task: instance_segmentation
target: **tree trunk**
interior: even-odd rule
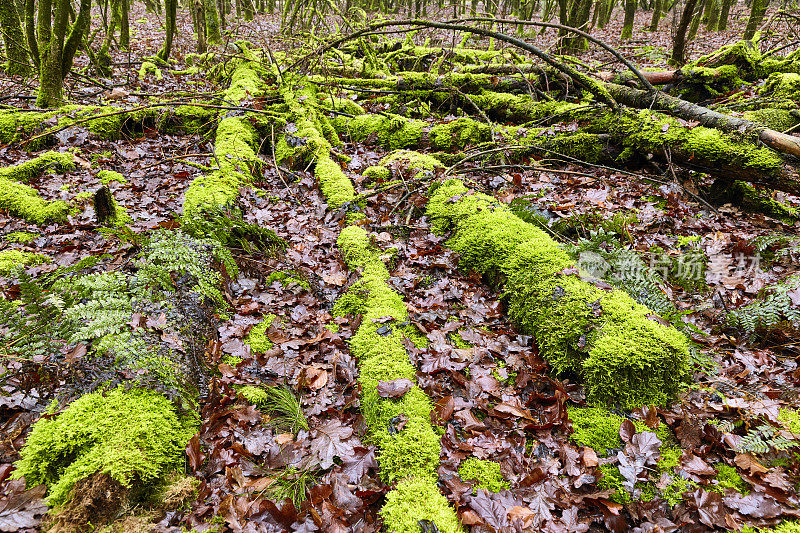
[[[751,40],[760,26],[769,4],[769,0],[752,0],[750,15],[743,37],[743,40]]]
[[[220,18],[215,0],[203,0],[204,4],[207,35],[207,41],[212,44],[220,44],[222,40],[220,29]]]
[[[693,13],[692,20],[689,31],[688,30],[687,42],[692,42],[695,38],[701,22],[702,16],[707,0],[697,0],[697,4]]]
[[[722,0],[721,11],[719,17],[717,29],[719,31],[723,31],[727,29],[727,25],[729,17],[730,10],[735,0]]]
[[[51,18],[50,10],[53,6],[49,0],[41,0],[39,10],[39,48],[41,52],[40,77],[40,85],[36,103],[41,107],[57,107],[63,105],[63,83],[64,79],[71,69],[73,59],[90,19],[91,0],[81,0],[80,10],[67,36],[68,22],[70,7],[70,0],[58,0]]]
[[[206,23],[204,3],[203,0],[192,0],[191,8],[193,21],[197,39],[197,45],[196,49],[197,53],[201,54],[207,52],[206,31]]]
[[[625,10],[623,26],[621,37],[623,39],[630,39],[632,36],[637,4],[637,0],[625,0]]]
[[[18,12],[15,4],[12,0],[11,2],[0,2],[0,28],[5,46],[5,50],[8,62],[6,66],[6,72],[10,75],[16,75],[27,76],[31,72],[28,52],[25,46],[25,40]]]
[[[127,50],[130,46],[129,10],[129,6],[128,3],[132,0],[117,0],[118,20],[120,27],[120,35],[119,42],[120,48]]]
[[[662,7],[662,0],[656,0],[654,6],[653,13],[649,30],[653,32],[657,31],[661,15]]]
[[[163,47],[158,55],[159,59],[166,62],[170,55],[176,26],[177,4],[178,0],[165,0],[165,25],[166,29],[165,36],[165,41]]]
[[[35,0],[26,0],[25,5],[25,31],[28,48],[31,54],[31,58],[35,66],[38,67],[40,63],[40,55],[39,51],[35,25],[36,23],[36,11]]]
[[[686,0],[680,21],[676,30],[673,46],[672,56],[670,62],[677,66],[682,66],[685,62],[686,33],[691,22],[692,17],[698,0]]]

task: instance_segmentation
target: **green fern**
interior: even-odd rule
[[[222,281],[222,275],[215,267],[214,262],[221,266],[229,277],[234,278],[238,275],[238,269],[229,251],[216,240],[194,238],[180,231],[160,231],[154,233],[150,241],[141,251],[137,279],[138,283],[151,290],[173,292],[176,288],[176,283],[192,283],[191,290],[203,295],[219,306],[225,306],[226,302],[219,288]]]
[[[286,250],[288,244],[272,230],[244,221],[241,213],[238,209],[221,208],[216,212],[201,211],[190,217],[184,217],[182,224],[182,230],[195,238],[210,239],[217,241],[224,246],[242,249],[247,253],[258,252],[270,256],[276,255]]]
[[[737,448],[737,452],[742,453],[755,453],[764,454],[773,451],[784,451],[797,446],[800,442],[792,438],[789,438],[779,433],[779,430],[772,426],[767,424],[762,424],[754,428],[751,428],[748,432],[742,439]]]
[[[783,330],[791,329],[796,330],[800,329],[800,304],[797,303],[800,298],[800,275],[794,275],[775,285],[764,289],[754,301],[738,309],[727,313],[728,326],[741,329],[746,333],[751,335],[760,332],[766,333],[779,328]]]

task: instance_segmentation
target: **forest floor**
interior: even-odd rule
[[[691,336],[707,366],[695,366],[694,385],[657,413],[684,451],[684,475],[695,485],[676,503],[619,500],[613,487],[596,483],[598,456],[570,436],[573,429],[563,405],[583,405],[586,393],[580,383],[550,376],[531,336],[519,334],[507,317],[501,295],[476,274],[458,269],[459,258],[416,209],[426,204],[424,190],[395,189],[370,195],[363,211],[367,229],[382,248],[396,248],[388,285],[406,301],[410,320],[428,339],[427,347],[406,346],[417,369],[418,384],[434,402],[436,418],[443,435],[440,477],[465,526],[473,531],[701,531],[770,526],[798,516],[798,461],[792,449],[737,454],[730,438],[745,436],[761,417],[774,420],[782,410],[800,408],[800,335],[786,327],[765,336],[750,336],[728,325],[727,313],[754,300],[761,290],[800,271],[799,223],[787,223],[728,204],[711,208],[687,174],[653,164],[625,172],[563,163],[555,172],[520,167],[496,176],[466,165],[460,172],[470,185],[508,203],[523,197],[567,230],[557,238],[569,247],[597,237],[598,229],[613,234],[617,248],[637,251],[651,267],[692,250],[706,256],[692,288],[664,281],[664,294],[694,330]],[[184,507],[140,517],[119,527],[174,531],[186,528],[244,531],[376,531],[381,527],[377,512],[389,487],[379,476],[375,454],[359,407],[358,366],[348,344],[360,321],[331,315],[333,304],[359,276],[344,263],[336,245],[346,214],[328,208],[312,172],[296,169],[290,182],[274,165],[265,165],[262,176],[240,191],[238,205],[246,221],[272,229],[289,244],[286,253],[272,258],[233,248],[240,272],[225,290],[230,309],[219,317],[218,339],[209,354],[218,370],[216,387],[202,405],[199,435],[188,446],[187,473],[201,482]],[[187,186],[203,172],[189,163],[212,165],[213,137],[146,130],[105,141],[78,126],[59,132],[54,150],[76,149],[77,168],[64,174],[48,173],[32,184],[44,199],[70,201],[101,186],[100,169],[121,172],[127,183],[110,183],[111,193],[133,220],[128,226],[134,234],[177,227]],[[71,104],[137,106],[154,96],[201,100],[227,88],[204,74],[175,74],[194,47],[190,22],[181,16],[172,68],[138,77],[139,64],[159,48],[164,34],[159,18],[133,5],[131,51],[114,52],[114,78],[99,81],[71,75],[66,82]],[[0,212],[0,250],[11,247],[48,256],[53,261],[27,269],[35,276],[73,265],[86,256],[99,256],[104,270],[125,269],[139,251],[135,238],[98,230],[90,197],[65,223],[38,226]],[[24,505],[7,503],[27,493],[10,476],[31,425],[59,391],[56,383],[26,391],[7,385],[0,401],[0,519],[20,530],[39,530],[42,493],[31,494]],[[644,69],[665,70],[671,44],[671,14],[654,33],[644,31],[651,13],[637,16],[633,39],[620,42],[621,12],[605,28],[591,32]],[[267,416],[236,394],[233,385],[287,383],[295,390],[311,429],[292,435],[269,425]],[[476,491],[457,476],[458,465],[468,456],[500,463],[508,491]],[[374,192],[360,174],[390,152],[374,143],[347,143],[339,150],[352,159],[345,169],[358,194]],[[277,50],[292,49],[292,39],[278,34],[278,17],[259,16],[232,29],[237,38]],[[272,496],[268,489],[288,466],[304,464],[310,474],[308,499],[297,508]],[[688,53],[693,59],[739,39],[748,14],[745,5],[736,4],[727,32],[707,32],[702,26]],[[34,84],[0,75],[0,105],[33,109]],[[267,333],[274,348],[255,355],[245,341],[252,327],[272,313],[280,319]],[[17,144],[0,145],[0,167],[14,165],[36,155]],[[733,469],[742,494],[704,489],[719,484],[720,472]],[[607,54],[591,49],[579,59],[599,65],[608,59]],[[550,30],[529,40],[547,50],[555,35]],[[30,242],[13,244],[4,237],[19,232],[36,234]],[[450,42],[451,34],[427,31],[416,37]],[[14,297],[14,280],[2,278],[5,297]],[[292,272],[305,282],[277,279],[275,272]],[[800,208],[800,198],[780,193],[781,200]],[[655,415],[645,408],[633,414],[645,421]],[[761,45],[766,50],[779,40],[771,35]],[[76,69],[86,66],[86,57],[76,58]]]

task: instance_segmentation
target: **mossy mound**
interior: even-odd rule
[[[163,479],[166,474],[181,467],[185,445],[197,428],[194,419],[181,418],[175,411],[171,402],[158,393],[140,389],[125,390],[118,387],[104,394],[99,392],[86,395],[73,402],[66,410],[53,418],[43,418],[34,424],[16,465],[15,478],[25,477],[28,487],[44,484],[48,487],[47,504],[57,507],[66,501],[75,483],[96,473],[106,474],[124,486],[129,487],[134,483],[148,484]]]
[[[425,123],[419,120],[410,119],[397,115],[389,114],[385,115],[365,114],[351,118],[339,117],[334,122],[334,127],[341,133],[347,133],[353,142],[363,142],[373,137],[376,142],[382,146],[392,150],[417,146],[421,141]]]
[[[430,197],[427,212],[437,233],[453,232],[448,245],[461,254],[460,266],[506,280],[504,292],[509,302],[509,315],[522,331],[535,335],[541,353],[557,374],[571,372],[580,375],[586,383],[589,400],[595,404],[618,404],[630,408],[648,404],[663,404],[675,397],[683,382],[688,380],[690,359],[688,341],[679,331],[658,322],[651,310],[637,303],[621,290],[606,291],[583,280],[569,255],[543,231],[515,216],[509,208],[489,196],[471,191],[458,180],[449,180],[438,187]]]
[[[477,487],[492,492],[499,492],[509,488],[510,484],[503,478],[500,467],[500,463],[474,458],[467,458],[460,465],[458,471],[460,477],[466,481],[477,481]]]
[[[419,521],[431,521],[441,533],[463,533],[463,529],[447,500],[437,489],[436,484],[425,478],[419,479],[412,478],[398,483],[396,489],[387,493],[386,502],[380,512],[388,531],[396,533],[419,533],[421,529]]]
[[[16,250],[5,250],[0,253],[0,275],[7,275],[17,268],[45,263],[49,261],[48,257],[38,254]]]
[[[266,331],[273,323],[276,317],[274,314],[269,314],[258,324],[251,329],[244,342],[250,346],[252,351],[255,352],[263,353],[272,348],[273,344],[266,335]]]
[[[444,124],[440,124],[430,129],[429,136],[431,144],[435,149],[445,151],[462,150],[467,146],[487,142],[492,140],[492,131],[490,126],[466,117]]]

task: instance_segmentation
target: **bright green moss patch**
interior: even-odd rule
[[[723,463],[720,463],[713,465],[718,471],[717,479],[717,486],[722,490],[729,488],[733,489],[743,495],[747,495],[751,492],[750,487],[743,479],[736,468],[730,466]]]
[[[440,494],[435,481],[428,478],[412,478],[400,482],[395,489],[389,492],[386,497],[386,503],[379,513],[383,519],[387,530],[396,533],[417,533],[421,531],[419,524],[419,520],[427,520],[433,522],[441,533],[458,533],[463,532],[461,525],[445,497]]]
[[[773,73],[766,79],[764,86],[758,91],[762,94],[767,94],[777,99],[782,99],[800,102],[800,74],[794,73]]]
[[[258,324],[251,329],[244,342],[250,346],[253,352],[263,353],[272,348],[273,344],[266,335],[266,331],[273,323],[276,317],[274,314],[269,314]]]
[[[380,145],[392,150],[417,146],[421,140],[425,123],[419,120],[411,119],[392,114],[382,115],[365,114],[350,118],[341,117],[335,121],[334,125],[339,131],[348,133],[353,142],[361,142],[373,137]]]
[[[492,132],[491,127],[486,124],[480,123],[470,118],[464,117],[445,124],[440,124],[430,129],[429,136],[431,144],[435,149],[445,151],[462,150],[467,146],[489,141],[492,139]]]
[[[588,399],[595,404],[619,404],[628,408],[649,404],[662,404],[675,397],[683,381],[688,380],[689,358],[688,342],[681,333],[652,319],[653,313],[620,290],[605,291],[581,279],[569,255],[543,231],[515,216],[508,207],[488,196],[470,191],[459,180],[449,180],[437,188],[430,198],[427,212],[435,232],[453,231],[448,245],[461,254],[461,267],[506,279],[504,293],[508,297],[510,318],[524,331],[535,336],[541,352],[556,373],[571,372],[581,375],[587,386]]]
[[[591,447],[600,456],[607,456],[610,450],[621,447],[622,442],[618,432],[624,419],[620,416],[601,408],[582,408],[568,407],[569,416],[572,422],[573,432],[569,438],[578,445]]]
[[[344,173],[338,163],[332,160],[328,155],[318,158],[314,173],[327,202],[332,208],[337,208],[347,202],[352,201],[355,197],[355,192],[352,184],[350,180]]]
[[[310,290],[310,284],[305,280],[289,272],[279,271],[273,271],[268,277],[266,281],[266,285],[270,285],[276,281],[278,281],[285,287],[295,284],[300,286],[307,290]]]
[[[792,521],[784,521],[779,524],[771,528],[757,528],[746,526],[741,530],[741,533],[800,533],[800,522]]]
[[[138,77],[140,80],[144,78],[149,74],[153,74],[157,80],[163,80],[163,72],[154,62],[150,61],[143,61],[143,62],[138,72]]]
[[[99,392],[86,395],[77,400],[58,416],[40,420],[34,424],[13,475],[17,478],[24,476],[29,487],[44,483],[49,489],[47,500],[52,507],[64,503],[76,482],[98,472],[107,474],[126,487],[134,483],[153,483],[162,478],[171,471],[182,467],[184,446],[195,431],[195,421],[182,419],[175,413],[172,403],[160,394],[142,389],[125,390],[118,388],[103,394]]]
[[[33,233],[22,231],[15,231],[5,236],[5,240],[9,242],[20,243],[26,243],[31,242],[36,239],[39,235]]]
[[[249,385],[240,388],[238,391],[247,401],[256,406],[266,406],[270,401],[270,397],[266,391],[262,387],[250,386]]]
[[[771,129],[779,131],[784,131],[794,127],[800,123],[800,111],[796,110],[791,110],[772,108],[765,108],[743,113],[743,118],[755,122],[762,124]]]
[[[415,386],[400,398],[381,398],[377,391],[378,382],[404,378],[415,381],[416,373],[403,344],[405,326],[399,325],[408,319],[408,313],[402,298],[386,284],[389,276],[380,251],[373,246],[369,234],[359,226],[349,226],[341,232],[337,243],[346,262],[351,269],[361,269],[362,276],[335,305],[334,313],[357,313],[362,315],[361,324],[350,342],[351,351],[359,360],[359,378],[362,394],[361,403],[371,439],[377,444],[381,478],[388,483],[399,482],[397,488],[391,492],[381,513],[389,530],[399,532],[419,532],[418,520],[432,520],[440,531],[460,531],[458,519],[446,500],[438,491],[436,483],[441,445],[439,437],[431,423],[431,401],[423,391]]]
[[[6,250],[0,252],[0,275],[8,275],[13,270],[17,268],[45,263],[50,260],[47,256],[16,250]]]
[[[377,166],[371,166],[366,169],[362,172],[362,176],[376,182],[383,182],[391,180],[391,170],[383,166],[375,165]]]
[[[503,478],[500,467],[500,463],[474,458],[467,458],[460,464],[458,472],[460,477],[466,481],[477,481],[477,487],[483,489],[493,492],[499,492],[510,487],[509,483]]]
[[[69,205],[62,201],[49,202],[41,198],[36,190],[26,185],[6,179],[0,178],[0,209],[6,210],[12,215],[20,217],[29,222],[40,225],[50,222],[59,222],[64,220],[69,212]]]
[[[781,408],[779,411],[778,419],[789,432],[800,435],[800,412],[794,409],[788,408]]]
[[[239,188],[252,180],[254,171],[260,168],[262,163],[256,152],[259,146],[260,137],[254,127],[242,117],[229,117],[222,120],[217,128],[214,151],[219,167],[211,172],[193,180],[185,194],[183,211],[185,217],[192,217],[203,211],[215,212],[232,203],[239,194]]]
[[[99,170],[97,176],[103,185],[108,185],[113,182],[116,182],[123,185],[128,183],[122,174],[118,172],[110,170]]]
[[[443,168],[442,163],[436,158],[432,156],[409,150],[397,150],[385,156],[380,162],[380,165],[389,168],[400,168],[412,173],[415,179],[432,176],[436,170]]]
[[[60,173],[63,173],[73,169],[75,165],[72,153],[66,153],[50,151],[42,154],[32,159],[10,167],[0,168],[0,180],[5,180],[21,182],[28,182],[40,176],[50,169]]]

